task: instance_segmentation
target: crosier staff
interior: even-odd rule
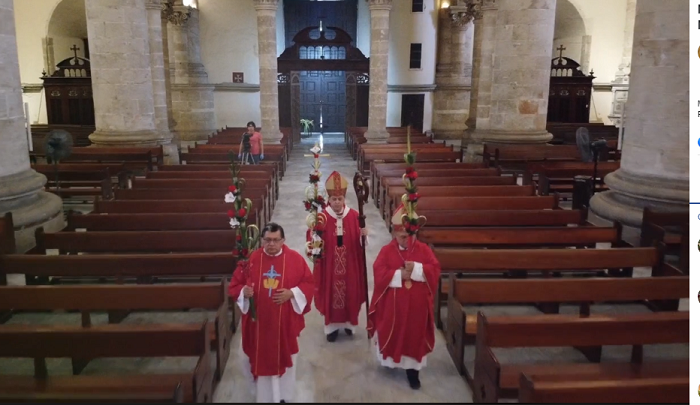
[[[359,225],[361,229],[364,229],[366,225],[365,216],[363,212],[363,205],[368,202],[369,191],[366,178],[364,178],[360,172],[356,172],[353,181],[353,185],[358,201],[358,215]],[[365,248],[366,250],[366,238],[363,234],[361,237],[362,259],[365,277],[364,281],[365,303],[367,319],[369,319],[369,308],[370,302],[368,296],[368,274]],[[370,338],[370,334],[368,330],[368,339]]]

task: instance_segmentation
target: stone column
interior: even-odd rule
[[[173,137],[173,141],[179,139],[174,130],[176,124],[173,117],[171,87],[172,65],[170,64],[168,32],[168,18],[172,11],[172,0],[162,0],[161,9],[161,28],[163,52],[163,59],[165,75],[166,99],[168,122],[168,126]]]
[[[451,73],[450,65],[451,63],[451,48],[452,34],[449,10],[449,8],[440,8],[438,11],[438,41],[436,75],[436,81],[443,77],[449,77]]]
[[[521,0],[498,0],[498,11],[486,21],[486,9],[493,7],[494,0],[483,0],[484,24],[480,46],[479,87],[477,97],[476,127],[469,133],[468,143],[477,145],[483,142],[496,143],[545,143],[553,137],[546,131],[551,59],[551,46],[553,42],[556,0],[542,0],[534,2],[525,2]]]
[[[666,0],[661,8],[656,0],[637,0],[629,94],[627,106],[627,123],[622,149],[621,168],[605,177],[605,182],[611,191],[596,194],[591,201],[591,208],[595,214],[606,219],[619,221],[630,226],[637,227],[641,226],[642,208],[647,207],[665,211],[688,209],[689,193],[688,128],[689,106],[689,69],[688,60],[689,36],[688,3],[684,0]]]
[[[371,33],[370,62],[370,79],[369,102],[368,130],[364,135],[368,143],[385,143],[389,136],[386,129],[387,109],[387,88],[390,24],[390,13],[392,6],[392,0],[367,0],[369,2]]]
[[[175,124],[174,130],[180,144],[191,144],[199,142],[205,142],[209,136],[216,131],[216,124],[214,102],[214,86],[208,82],[208,75],[201,61],[199,27],[199,14],[198,9],[183,5],[182,0],[175,0],[171,10],[168,14],[168,42],[169,59],[171,70],[171,87],[172,113]]]
[[[25,129],[25,122],[15,29],[15,21],[13,9],[13,0],[0,0],[0,19],[3,23],[0,32],[0,71],[4,73],[0,75],[0,135],[2,147],[0,147],[0,216],[12,211],[14,225],[17,251],[22,253],[34,246],[34,230],[41,225],[48,232],[58,231],[65,226],[62,213],[62,202],[60,198],[42,190],[46,182],[46,177],[30,169],[28,145]]]
[[[611,113],[608,117],[615,126],[619,127],[622,123],[622,114],[628,98],[629,78],[631,63],[635,21],[635,12],[637,4],[637,0],[627,0],[627,1],[623,48],[623,52],[620,64],[616,73],[615,78],[612,82],[613,97]]]
[[[473,38],[474,29],[473,18],[478,11],[472,3],[468,6],[461,2],[446,9],[448,27],[440,27],[450,33],[448,40],[450,61],[448,74],[436,75],[436,91],[434,95],[434,113],[433,130],[437,138],[444,139],[461,139],[465,130],[469,111],[469,91],[471,83]]]
[[[277,9],[279,0],[255,0],[255,8],[257,15],[258,45],[260,86],[261,132],[265,142],[278,144],[283,136],[279,128],[279,109],[277,71],[276,19]]]
[[[90,135],[90,140],[98,146],[151,146],[163,144],[169,141],[164,135],[156,130],[150,48],[149,43],[149,27],[144,0],[96,0],[86,2],[87,27],[90,45],[93,96],[95,113],[96,131]]]
[[[178,151],[176,146],[171,144],[173,136],[170,130],[167,103],[168,94],[165,80],[166,74],[164,58],[162,22],[162,5],[161,0],[146,0],[146,4],[149,32],[149,43],[151,67],[151,73],[153,88],[153,96],[155,124],[156,131],[160,133],[164,141],[164,159],[168,164],[179,163]]]

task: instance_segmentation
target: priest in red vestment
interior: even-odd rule
[[[414,389],[420,389],[419,370],[427,365],[426,357],[433,350],[435,341],[434,318],[434,299],[440,275],[440,265],[430,247],[407,233],[402,223],[402,216],[405,212],[402,204],[392,217],[392,241],[381,249],[374,263],[374,290],[369,311],[367,328],[373,339],[380,364],[385,367],[405,369],[410,387]]]
[[[236,301],[242,312],[242,351],[246,358],[244,362],[245,370],[254,380],[257,394],[257,402],[287,402],[293,400],[295,388],[296,357],[299,350],[297,339],[305,326],[304,315],[310,311],[314,288],[313,276],[303,256],[285,245],[284,230],[279,224],[269,223],[261,231],[263,247],[252,253],[247,265],[240,264],[234,272],[229,287],[229,294]]]
[[[366,277],[363,258],[364,253],[361,244],[361,238],[366,237],[368,233],[366,228],[361,229],[359,225],[359,212],[346,206],[345,199],[348,182],[335,170],[326,181],[325,188],[329,197],[329,203],[325,210],[326,222],[322,237],[324,245],[324,257],[314,266],[314,275],[316,288],[314,297],[316,309],[325,317],[324,332],[329,342],[336,341],[340,329],[344,329],[347,335],[354,334],[361,308],[365,300]],[[307,231],[307,241],[311,241],[311,232]]]

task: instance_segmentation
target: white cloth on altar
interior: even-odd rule
[[[298,353],[291,356],[292,364],[281,376],[261,376],[255,381],[251,371],[250,362],[248,356],[244,353],[242,343],[239,347],[239,356],[242,360],[242,366],[244,375],[248,378],[257,403],[279,403],[282,399],[286,402],[290,402],[294,399],[296,392],[296,361]],[[307,304],[306,298],[302,292],[298,287],[290,288],[294,296],[291,302],[294,311],[298,314],[302,314]],[[244,293],[242,289],[237,300],[237,304],[244,315],[249,311],[249,300],[244,298]],[[283,253],[281,251],[273,256],[278,256]]]

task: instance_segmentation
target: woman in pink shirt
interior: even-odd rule
[[[238,155],[239,159],[245,158],[243,164],[258,164],[259,161],[264,159],[264,148],[262,136],[259,132],[256,131],[256,126],[254,122],[251,121],[247,123],[247,132],[243,134],[243,138],[239,147],[239,153]]]

